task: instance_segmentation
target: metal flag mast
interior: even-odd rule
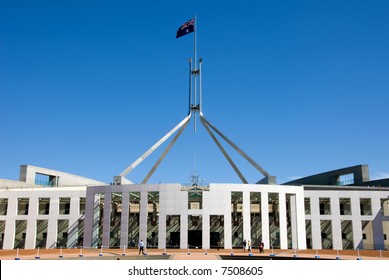
[[[191,75],[192,80],[193,78],[193,89],[192,96],[191,111],[193,111],[194,115],[194,132],[196,132],[196,112],[199,111],[199,104],[197,104],[197,76],[201,75],[200,74],[200,71],[197,67],[197,15],[195,15],[194,18],[194,64],[192,64]]]
[[[229,155],[215,135],[215,133],[219,136],[226,142],[265,177],[257,183],[270,184],[275,184],[276,180],[274,176],[272,176],[221,132],[204,117],[202,107],[202,75],[201,70],[202,62],[202,58],[199,59],[197,64],[197,15],[195,15],[193,19],[182,25],[177,32],[176,38],[178,38],[193,31],[194,33],[194,54],[193,61],[189,58],[189,106],[188,115],[178,124],[158,141],[141,156],[130,165],[122,172],[118,176],[114,176],[114,184],[132,184],[132,182],[125,178],[130,172],[151,154],[161,145],[175,133],[176,134],[157,161],[142,181],[142,184],[146,184],[165,157],[187,126],[192,116],[194,116],[194,132],[196,132],[196,114],[198,111],[200,120],[202,124],[215,143],[232,167],[243,183],[248,184],[247,180]],[[197,102],[197,77],[199,77],[199,97]]]

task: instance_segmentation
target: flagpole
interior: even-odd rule
[[[191,112],[192,98],[192,60],[190,57],[188,61],[189,63],[189,108],[188,106],[189,111],[188,112],[188,116]]]
[[[194,19],[194,69],[193,73],[194,81],[194,106],[197,106],[197,92],[196,88],[197,80],[196,82],[197,68],[197,14],[195,14]],[[194,132],[196,132],[196,108],[194,111]]]
[[[201,69],[202,63],[202,59],[200,56],[199,63],[199,108],[198,108],[200,116],[202,115],[202,74]]]
[[[195,65],[195,69],[197,69],[197,14],[195,14],[194,19],[194,57]]]

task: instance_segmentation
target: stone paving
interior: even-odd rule
[[[178,249],[169,249],[165,250],[155,249],[151,249],[147,250],[145,255],[139,255],[137,249],[128,249],[124,251],[121,249],[56,249],[34,249],[24,250],[0,250],[0,260],[13,260],[17,259],[26,260],[115,260],[140,260],[138,259],[159,260],[222,260],[221,256],[234,256],[234,259],[245,259],[275,256],[282,259],[282,257],[289,258],[335,259],[352,260],[389,260],[389,251],[367,250],[297,250],[265,250],[265,253],[261,254],[256,250],[249,252],[238,249],[229,250],[223,249],[219,250],[213,249],[209,250],[199,249],[186,250]]]

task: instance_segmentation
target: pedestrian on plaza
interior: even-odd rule
[[[262,253],[264,252],[263,247],[264,243],[261,241],[259,244],[259,252]]]
[[[137,254],[141,254],[141,252],[143,256],[144,252],[144,243],[142,239],[139,244],[139,253]]]

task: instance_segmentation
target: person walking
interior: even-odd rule
[[[263,241],[259,242],[259,247],[258,245],[259,251],[259,253],[262,253],[263,251],[263,247],[262,242]]]
[[[263,253],[263,244],[262,240],[259,244],[259,252],[262,253]]]
[[[143,256],[144,252],[144,243],[142,239],[139,244],[139,253],[137,254],[141,254],[141,252]]]
[[[251,252],[251,243],[249,239],[247,242],[248,250],[248,252]]]

